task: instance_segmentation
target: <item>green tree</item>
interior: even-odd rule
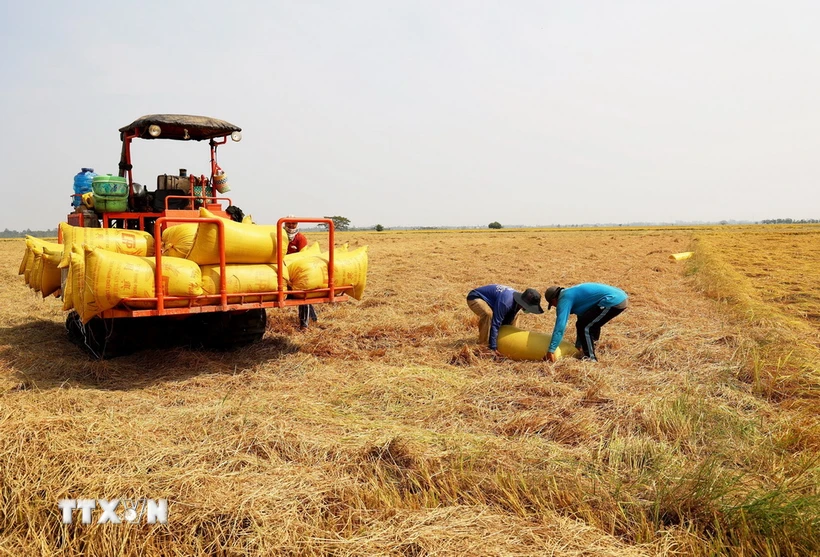
[[[334,229],[337,230],[343,231],[348,229],[350,225],[350,219],[340,216],[325,216],[322,218],[331,219],[334,225]],[[326,228],[328,227],[323,223],[319,225]]]
[[[490,223],[488,226],[488,228],[493,229],[501,229],[503,228],[501,224],[498,222],[497,221]]]
[[[377,232],[380,232],[384,230],[384,228],[381,224],[377,224],[374,228]]]

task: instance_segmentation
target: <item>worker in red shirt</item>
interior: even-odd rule
[[[289,241],[287,250],[287,254],[297,253],[307,247],[308,242],[306,237],[299,231],[298,222],[294,221],[286,221],[283,225]],[[310,320],[317,321],[317,316],[313,304],[298,305],[299,329],[306,329],[309,325]],[[293,217],[289,215],[285,218]]]

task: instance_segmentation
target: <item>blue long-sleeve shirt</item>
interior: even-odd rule
[[[570,314],[580,315],[594,306],[603,308],[612,307],[621,303],[627,299],[627,295],[623,290],[609,285],[597,283],[584,283],[561,290],[556,307],[556,320],[548,352],[555,352],[563,337],[568,319]]]
[[[490,284],[472,290],[467,296],[467,300],[479,298],[485,301],[493,311],[493,315],[490,328],[489,341],[489,348],[493,350],[497,350],[497,340],[499,329],[501,325],[508,325],[512,323],[520,307],[514,300],[513,295],[516,291],[512,288],[507,286],[496,284]]]

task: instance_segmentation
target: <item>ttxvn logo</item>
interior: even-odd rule
[[[142,517],[149,524],[168,524],[168,506],[167,499],[160,499],[156,500],[144,498],[136,499],[100,499],[60,499],[57,506],[62,510],[62,523],[71,525],[75,509],[80,511],[82,524],[92,524],[92,511],[99,509],[97,520],[98,524],[110,523],[114,524],[139,522]],[[117,513],[119,508],[122,513]]]

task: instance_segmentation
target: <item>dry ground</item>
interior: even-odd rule
[[[17,275],[23,241],[0,243],[0,555],[712,555],[801,555],[820,550],[816,358],[818,344],[805,343],[797,361],[780,341],[758,350],[768,330],[791,331],[789,319],[811,322],[799,284],[794,290],[795,307],[780,296],[788,319],[749,320],[744,308],[773,301],[752,291],[742,300],[718,279],[734,262],[727,229],[629,229],[342,233],[338,241],[370,246],[370,271],[363,301],[318,307],[319,322],[306,332],[297,332],[295,309],[271,311],[264,341],[232,353],[147,350],[125,358],[92,362],[67,341],[58,301],[32,296]],[[498,281],[520,289],[585,281],[613,283],[630,293],[631,308],[604,328],[599,364],[570,360],[556,363],[497,361],[479,355],[473,345],[476,320],[464,301],[471,287]],[[168,525],[61,525],[58,498],[105,498],[142,496],[170,500]],[[796,230],[817,250],[818,229],[776,229],[767,231],[767,253],[776,272],[795,258],[777,257],[781,234]],[[554,314],[522,317],[524,328],[550,332]],[[820,275],[816,257],[801,270],[815,289]],[[672,262],[668,254],[699,248],[692,262]]]

